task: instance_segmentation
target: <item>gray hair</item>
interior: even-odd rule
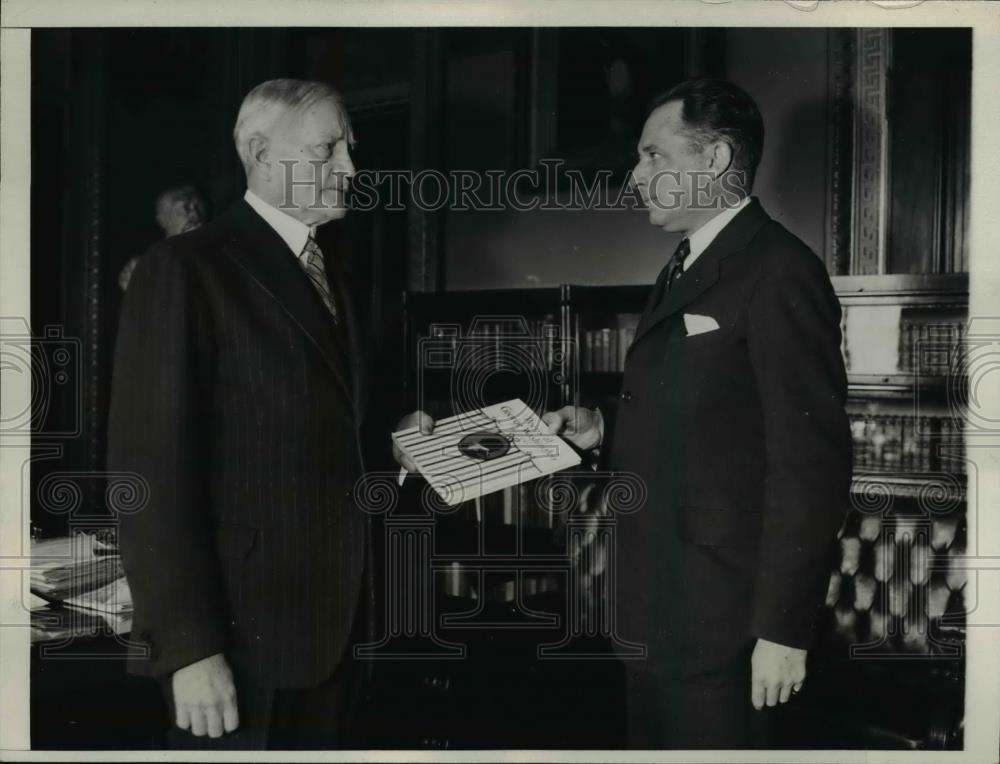
[[[283,78],[266,81],[253,88],[243,99],[234,127],[233,134],[236,149],[245,168],[249,171],[251,164],[249,149],[250,140],[254,134],[266,134],[280,117],[289,112],[295,111],[302,112],[316,103],[327,100],[334,102],[349,133],[349,120],[339,95],[333,88],[322,82]]]

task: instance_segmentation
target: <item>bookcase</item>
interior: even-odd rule
[[[849,382],[847,407],[853,443],[851,506],[839,538],[840,554],[831,573],[819,643],[810,654],[812,679],[788,713],[795,716],[788,745],[814,747],[823,739],[832,747],[854,739],[860,748],[960,747],[964,677],[965,577],[961,564],[966,534],[966,465],[963,440],[963,413],[967,395],[963,343],[968,316],[967,274],[834,276],[832,282],[842,306],[842,349]],[[559,288],[406,295],[405,333],[407,350],[405,386],[409,395],[451,413],[460,406],[487,404],[517,395],[538,410],[612,400],[620,393],[624,355],[649,294],[650,286],[592,287],[562,284]],[[535,533],[555,554],[566,538],[534,492],[530,496],[498,495],[438,521],[439,538],[447,525],[460,534],[463,521],[495,536]],[[516,609],[512,585],[541,587],[550,595],[557,593],[562,579],[527,576],[501,584]],[[459,592],[460,569],[453,565],[450,592]]]
[[[411,403],[422,399],[441,409],[443,402],[489,403],[517,395],[529,402],[550,408],[618,395],[626,351],[649,293],[650,286],[591,287],[562,284],[559,288],[407,294],[406,299],[406,357],[404,385]],[[855,477],[875,476],[899,495],[916,497],[930,476],[951,475],[941,490],[963,497],[965,466],[961,420],[965,389],[962,349],[967,318],[968,277],[965,273],[938,276],[902,275],[832,277],[842,307],[843,353],[849,380],[849,412],[854,449]],[[866,491],[871,481],[855,483]]]
[[[965,273],[942,276],[895,276],[841,277],[833,280],[843,307],[844,356],[849,380],[849,410],[854,448],[855,486],[862,490],[874,480],[892,488],[893,495],[918,499],[931,488],[942,493],[942,499],[964,500],[966,471],[962,422],[966,395],[964,346],[968,299],[968,278]]]
[[[405,293],[403,388],[407,403],[424,409],[439,417],[469,408],[518,396],[534,408],[556,405],[569,397],[573,387],[564,287],[522,290],[492,290],[444,293]]]

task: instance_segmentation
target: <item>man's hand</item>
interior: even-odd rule
[[[589,451],[600,446],[603,439],[603,418],[599,412],[582,407],[566,406],[556,411],[544,413],[541,420],[548,425],[552,433],[560,435],[582,451]]]
[[[396,426],[396,431],[404,430],[414,427],[419,427],[422,434],[427,435],[432,434],[435,422],[433,418],[421,410],[418,410],[402,418]],[[418,467],[407,457],[402,452],[393,440],[393,458],[404,468],[410,472],[416,472]]]
[[[196,736],[222,737],[223,732],[233,732],[239,727],[239,721],[236,692],[232,673],[224,656],[218,653],[191,664],[174,672],[172,679],[173,696],[176,709],[176,723],[179,728],[189,730]]]
[[[764,705],[771,706],[787,702],[791,694],[800,690],[806,676],[806,650],[789,647],[758,638],[751,659],[752,676],[751,685],[752,690],[751,699],[754,707],[759,711]]]

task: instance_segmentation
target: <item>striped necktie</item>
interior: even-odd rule
[[[675,282],[681,278],[683,274],[683,266],[684,262],[690,253],[690,243],[688,238],[684,238],[678,245],[668,264],[668,273],[666,283],[666,290],[669,291]]]
[[[326,274],[323,253],[314,239],[310,236],[303,249],[302,260],[305,272],[313,284],[330,313],[335,323],[339,322],[336,302],[330,289]]]

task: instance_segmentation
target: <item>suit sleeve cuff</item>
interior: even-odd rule
[[[815,640],[819,619],[819,608],[810,612],[804,613],[796,613],[784,612],[768,614],[759,612],[754,615],[751,624],[751,634],[755,637],[788,647],[807,650],[811,647]]]
[[[146,668],[149,675],[157,678],[168,677],[178,670],[213,655],[225,652],[228,644],[222,633],[213,628],[179,626],[171,629],[169,633],[159,636],[155,633],[147,631],[135,636],[147,649]]]

